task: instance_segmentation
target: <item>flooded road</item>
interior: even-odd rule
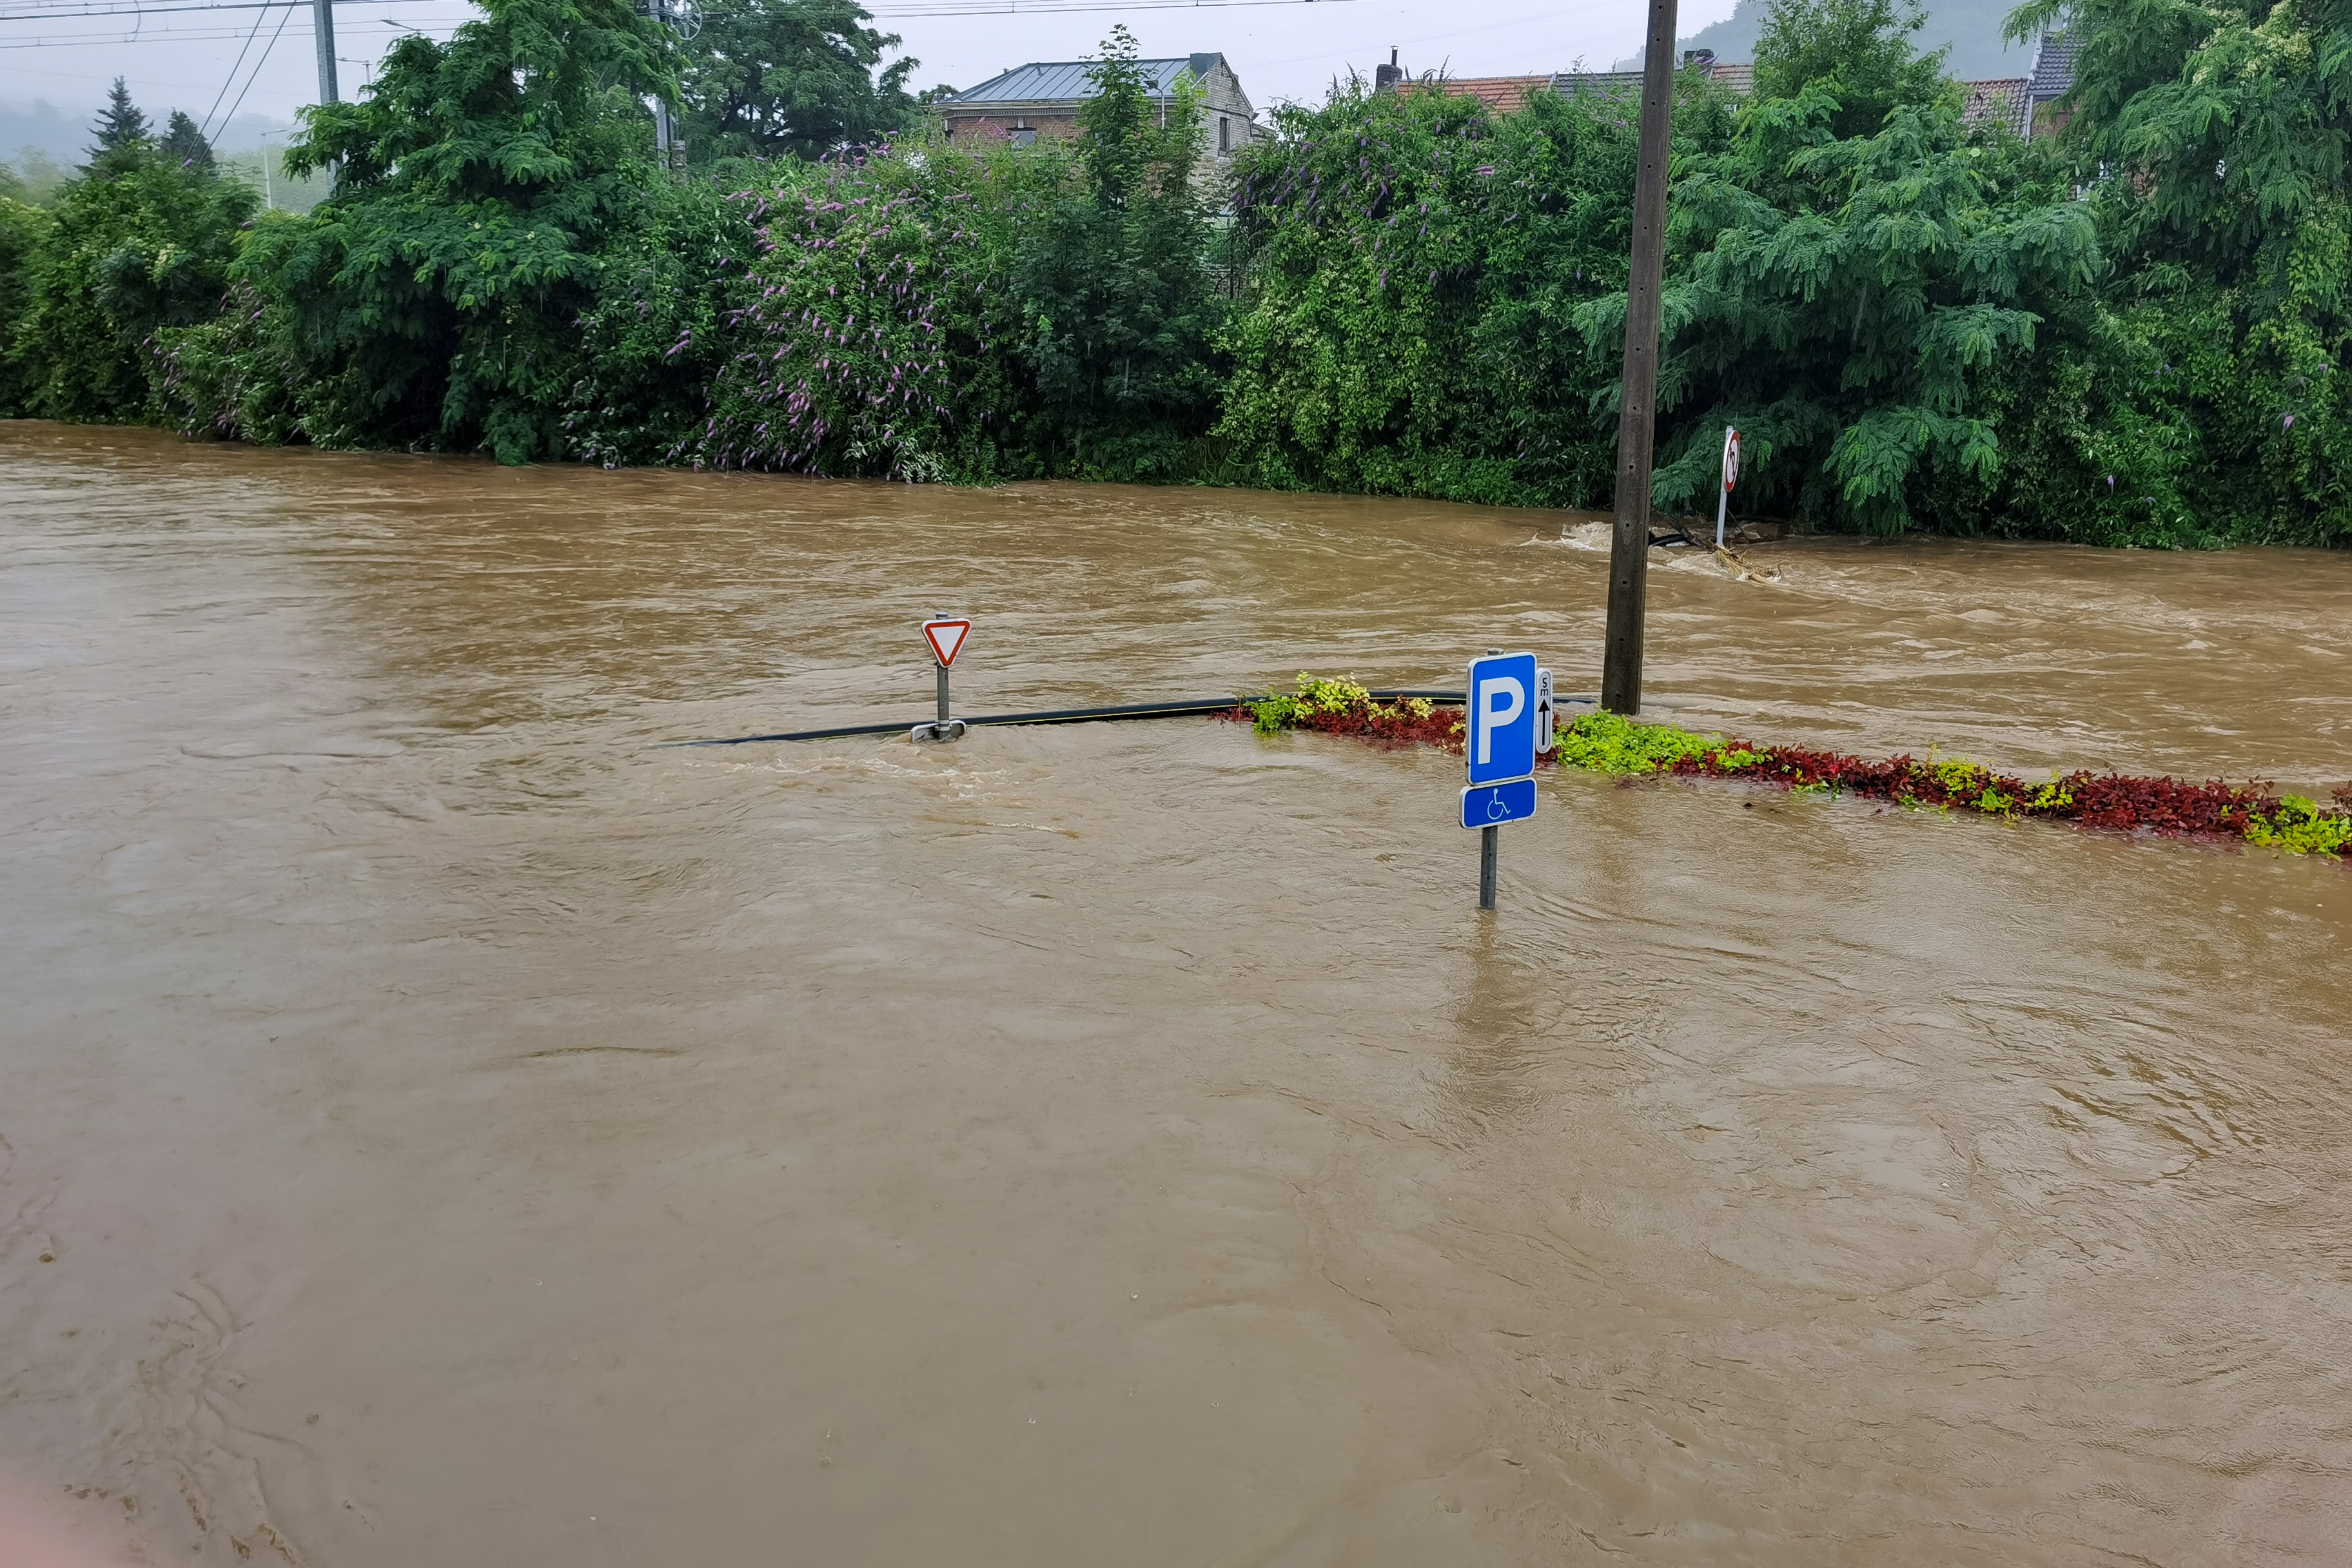
[[[0,424],[0,1468],[114,1562],[540,1565],[2341,1563],[2352,1533],[2352,879],[2338,864],[1695,785],[1547,777],[1539,817],[1504,835],[1500,915],[1475,913],[1475,839],[1449,825],[1460,762],[1193,720],[708,751],[658,742],[926,714],[925,614],[971,613],[958,706],[982,711],[1262,689],[1303,670],[1442,685],[1486,646],[1536,647],[1576,691],[1595,688],[1606,558],[1584,519],[1402,502],[1053,486],[972,491],[196,447],[150,433]],[[1795,542],[1754,552],[1770,582],[1666,563],[1652,573],[1650,710],[1688,723],[1874,752],[1954,749],[2019,772],[2079,765],[2325,785],[2352,777],[2352,554],[2169,556],[1958,542]]]

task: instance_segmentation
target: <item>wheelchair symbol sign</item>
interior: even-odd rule
[[[1462,790],[1460,825],[1465,829],[1482,828],[1532,818],[1537,807],[1537,786],[1533,778],[1524,778],[1494,784],[1472,785]]]

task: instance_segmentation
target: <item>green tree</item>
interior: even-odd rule
[[[104,150],[82,176],[60,190],[51,223],[32,247],[26,274],[29,302],[17,323],[12,348],[26,411],[48,418],[127,421],[143,417],[150,399],[151,338],[157,331],[204,321],[216,313],[237,253],[239,228],[251,217],[257,198],[244,185],[168,163],[145,142],[122,142]]]
[[[855,0],[710,0],[699,36],[688,47],[682,86],[688,153],[698,163],[736,156],[814,158],[844,146],[877,143],[918,123],[918,102],[905,89],[917,59],[899,58],[876,74],[876,68],[901,39],[870,27],[871,16]]]
[[[54,221],[47,212],[21,199],[22,186],[14,191],[0,187],[0,416],[17,416],[26,413],[27,378],[15,348],[21,322],[33,301],[33,264]]]
[[[1832,137],[1843,138],[1874,135],[1898,107],[1924,108],[1955,90],[1943,74],[1945,50],[1920,55],[1909,40],[1927,22],[1920,0],[1773,0],[1755,50],[1755,97],[1759,101],[1801,99],[1811,89],[1820,89],[1837,104],[1826,125]]]
[[[1200,100],[1187,77],[1162,114],[1151,99],[1133,37],[1123,25],[1115,27],[1090,75],[1096,90],[1081,106],[1074,148],[1076,184],[1048,204],[1022,244],[1013,280],[1025,316],[1025,355],[1036,383],[1044,437],[1055,451],[1054,466],[1122,477],[1172,473],[1186,443],[1213,420],[1219,377],[1212,359],[1223,312],[1207,269],[1206,205],[1195,174],[1200,146]]]
[[[118,76],[110,89],[109,102],[93,129],[97,140],[91,150],[93,159],[103,161],[110,156],[130,153],[146,146],[151,137],[148,118],[135,106],[123,77]]]
[[[27,146],[19,149],[17,155],[6,167],[7,174],[1,184],[14,183],[6,194],[35,205],[46,206],[71,176],[71,173],[38,147]]]
[[[1662,384],[1658,504],[1687,508],[1711,493],[1721,432],[1727,424],[1743,431],[1743,496],[1821,523],[1891,533],[1914,526],[1914,510],[1938,478],[1985,487],[2000,474],[2000,448],[1989,395],[2032,349],[2042,317],[2087,290],[2100,262],[2088,210],[2032,182],[2000,178],[2002,158],[2026,155],[2013,137],[2002,148],[1967,139],[1950,103],[1897,108],[1876,135],[1839,139],[1832,129],[1843,107],[1819,84],[1792,100],[1761,100],[1746,110],[1736,142],[1718,157],[1693,161],[1673,190]],[[1580,319],[1596,354],[1622,341],[1623,295],[1587,308]]]
[[[214,150],[193,119],[182,110],[174,110],[170,115],[165,133],[158,143],[159,151],[167,163],[206,173],[215,172],[215,161]]]
[[[2098,504],[2143,510],[2152,524],[2225,537],[2352,542],[2352,402],[2341,367],[2352,362],[2352,0],[2226,1],[2190,5],[2173,0],[2086,0],[2063,7],[2036,1],[2011,15],[2014,37],[2063,25],[2079,48],[2077,85],[2060,109],[2072,116],[2060,141],[2090,197],[2116,269],[2105,291],[2111,318],[2081,397],[2060,397],[2038,410],[2040,425],[2075,432],[2065,447],[2047,453],[2052,476]],[[2118,447],[2141,454],[2128,468],[2113,461]]]
[[[562,452],[561,407],[576,376],[574,321],[594,295],[601,249],[636,219],[652,180],[650,122],[637,95],[675,92],[673,47],[667,29],[624,0],[483,0],[484,16],[443,42],[414,34],[394,44],[362,100],[306,110],[305,136],[288,151],[288,168],[338,167],[336,194],[305,222],[257,230],[247,272],[289,301],[306,359],[319,373],[305,420],[312,440],[491,450],[501,462],[523,462]]]
[[[1440,91],[1369,92],[1358,82],[1338,87],[1321,110],[1277,109],[1276,133],[1236,159],[1234,239],[1244,282],[1241,307],[1225,335],[1234,365],[1218,428],[1238,478],[1276,488],[1420,494],[1494,504],[1588,505],[1607,499],[1613,464],[1613,426],[1594,403],[1614,383],[1616,359],[1590,357],[1576,325],[1578,308],[1624,286],[1637,139],[1631,102],[1620,95],[1536,93],[1520,113],[1497,117],[1474,97]],[[1673,127],[1679,158],[1720,146],[1730,136],[1730,100],[1694,71],[1678,77]]]

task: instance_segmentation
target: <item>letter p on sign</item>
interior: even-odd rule
[[[1478,785],[1524,778],[1532,775],[1538,742],[1534,694],[1537,684],[1537,664],[1533,653],[1492,656],[1474,661],[1469,670],[1469,731],[1465,752],[1469,784]]]
[[[1523,711],[1527,693],[1521,681],[1512,676],[1498,676],[1479,680],[1477,688],[1477,704],[1479,711],[1476,762],[1481,767],[1491,764],[1493,744],[1497,729],[1510,725]]]

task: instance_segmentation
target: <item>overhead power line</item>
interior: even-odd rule
[[[247,35],[237,58],[231,67],[219,90],[200,128],[201,132],[209,137],[213,132],[213,120],[232,85],[267,16],[267,12],[263,11],[255,17],[252,29]]]
[[[92,19],[115,16],[148,16],[205,11],[271,10],[290,0],[173,0],[165,4],[148,4],[139,0],[76,0],[69,4],[0,12],[0,21]],[[344,5],[446,4],[448,0],[336,0]]]
[[[916,0],[896,5],[886,2],[867,7],[876,18],[1004,16],[1046,16],[1119,11],[1259,7],[1308,4],[1337,4],[1344,0]],[[0,22],[90,19],[121,16],[145,17],[201,12],[274,9],[289,0],[167,0],[163,5],[138,0],[66,0],[62,3],[0,11]],[[337,0],[342,6],[446,4],[448,0]],[[167,35],[185,38],[194,34]]]
[[[247,78],[245,85],[222,122],[224,130],[232,122],[283,33],[295,10],[305,0],[289,0],[280,16],[277,28]]]

